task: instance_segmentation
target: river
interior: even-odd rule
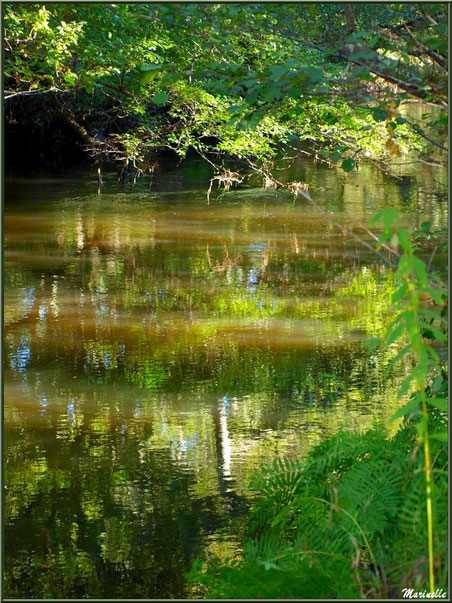
[[[253,495],[248,485],[255,470],[281,456],[302,457],[312,446],[341,429],[363,429],[389,417],[397,405],[394,388],[383,387],[380,359],[361,344],[384,327],[390,284],[376,257],[325,220],[307,201],[282,191],[264,190],[257,179],[219,196],[215,186],[209,204],[205,201],[210,175],[208,165],[191,159],[179,165],[166,158],[152,180],[118,183],[114,173],[107,173],[99,192],[94,170],[75,170],[58,179],[44,174],[6,179],[4,282],[5,310],[4,362],[5,414],[5,596],[18,598],[194,598],[184,574],[199,555],[231,556],[240,550],[242,525]],[[339,222],[366,225],[377,210],[389,204],[401,210],[412,227],[429,219],[435,228],[448,224],[445,196],[445,172],[423,164],[398,166],[399,181],[365,164],[349,175],[302,157],[279,177],[310,182],[310,195]]]

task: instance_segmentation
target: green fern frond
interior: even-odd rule
[[[253,486],[259,491],[251,512],[250,523],[254,538],[247,542],[243,558],[234,564],[215,566],[215,574],[205,572],[203,579],[213,598],[292,598],[366,597],[389,592],[396,594],[409,578],[420,587],[425,586],[428,564],[425,538],[426,520],[424,476],[422,472],[422,454],[416,444],[416,429],[406,423],[394,438],[389,438],[383,430],[376,429],[361,435],[343,431],[316,447],[304,462],[279,459],[254,478]],[[434,450],[438,466],[434,472],[433,500],[436,511],[436,545],[437,573],[447,579],[447,460],[439,443]]]

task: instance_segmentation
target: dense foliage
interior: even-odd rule
[[[424,161],[437,162],[447,134],[447,13],[445,4],[266,4],[22,4],[4,3],[6,123],[34,122],[40,133],[62,130],[67,143],[69,132],[98,159],[116,159],[128,170],[153,171],[156,167],[154,151],[170,148],[183,158],[191,148],[215,164],[219,184],[237,184],[244,178],[222,167],[224,153],[245,162],[245,166],[264,171],[267,185],[276,184],[270,173],[278,151],[291,156],[303,142],[308,152],[324,162],[340,164],[345,171],[354,170],[359,159],[369,158],[388,169],[389,161],[414,148]],[[416,101],[429,104],[428,114],[419,122],[404,116],[404,103]]]
[[[415,443],[414,427],[408,424],[392,438],[380,430],[359,434],[343,432],[319,445],[303,463],[278,460],[254,481],[259,494],[251,516],[251,535],[246,543],[243,558],[211,562],[207,571],[202,572],[200,562],[195,567],[191,577],[208,588],[208,598],[335,598],[400,597],[403,588],[408,585],[418,590],[428,587],[425,578],[428,573],[428,562],[425,543],[426,512],[421,453],[413,454]],[[447,465],[447,448],[436,441],[433,452],[436,457],[434,499],[436,514],[435,530],[436,562],[435,567],[439,583],[444,586],[447,581],[447,477],[444,470]]]

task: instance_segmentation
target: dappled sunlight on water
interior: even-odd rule
[[[316,214],[305,201],[259,188],[259,183],[205,200],[209,177],[194,164],[156,177],[151,190],[147,181],[126,187],[107,174],[101,195],[92,174],[71,175],[66,179],[9,180],[5,221],[5,394],[7,585],[9,595],[41,598],[108,597],[114,598],[183,597],[187,594],[184,573],[201,550],[232,555],[241,547],[240,528],[252,495],[248,484],[253,472],[279,455],[302,456],[314,445],[341,428],[362,430],[390,416],[396,406],[395,389],[382,388],[385,357],[368,353],[361,342],[385,328],[392,285],[390,274],[376,265],[376,258]],[[373,212],[389,203],[405,210],[410,224],[419,224],[427,215],[437,224],[446,224],[447,208],[427,194],[397,183],[366,167],[350,176],[304,162],[285,174],[288,179],[301,172],[318,202],[338,220],[367,223]]]

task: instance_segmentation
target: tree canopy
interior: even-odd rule
[[[272,166],[278,152],[301,148],[319,160],[340,165],[351,172],[364,157],[387,169],[389,160],[415,149],[421,160],[437,163],[446,149],[447,123],[447,7],[446,3],[342,4],[317,3],[247,4],[215,4],[193,3],[165,4],[27,4],[5,3],[4,18],[5,46],[5,90],[7,123],[33,113],[36,128],[45,129],[50,116],[68,125],[87,151],[97,158],[111,159],[142,172],[155,169],[155,151],[169,148],[182,157],[192,148],[213,164],[223,179],[233,174],[224,167],[224,156],[234,157],[264,174],[267,184],[272,184]],[[405,103],[423,102],[422,121],[406,118]]]

